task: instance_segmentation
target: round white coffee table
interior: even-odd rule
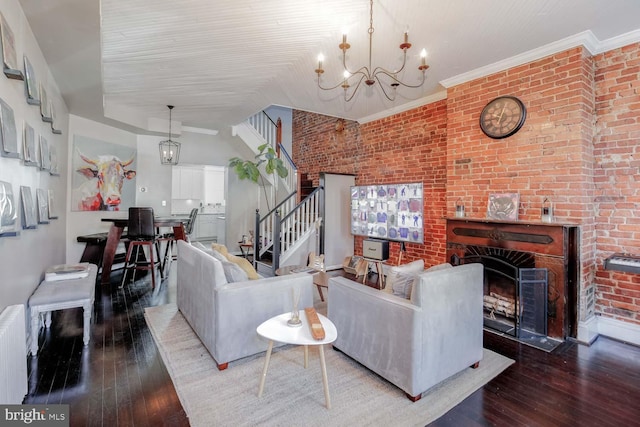
[[[329,344],[336,340],[337,336],[337,331],[335,325],[326,317],[320,314],[318,316],[325,332],[325,338],[322,340],[317,340],[312,337],[306,315],[305,310],[300,310],[301,327],[292,327],[288,326],[287,322],[291,317],[291,313],[285,313],[272,318],[259,325],[256,332],[261,336],[269,340],[269,344],[259,388],[258,397],[261,397],[263,391],[274,342],[277,342],[304,346],[304,367],[307,368],[308,364],[308,346],[318,346],[326,404],[327,409],[331,408],[326,366],[323,348],[324,344]]]

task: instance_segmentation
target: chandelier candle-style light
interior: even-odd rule
[[[177,165],[179,161],[180,150],[181,144],[171,139],[171,113],[174,106],[172,105],[166,105],[169,109],[169,139],[159,142],[159,150],[161,163],[167,165]]]
[[[324,87],[321,82],[321,76],[324,72],[323,65],[324,57],[321,53],[318,57],[318,67],[315,71],[318,79],[318,87],[323,90],[332,90],[342,86],[344,93],[344,98],[347,103],[352,99],[363,81],[366,85],[371,86],[378,82],[386,98],[392,101],[395,99],[397,86],[402,86],[410,88],[419,88],[425,83],[425,72],[430,67],[426,63],[426,50],[424,49],[420,52],[421,61],[418,67],[422,75],[421,83],[413,85],[403,82],[398,79],[397,75],[404,70],[407,59],[407,50],[412,46],[408,39],[408,32],[404,32],[404,42],[399,46],[403,53],[403,59],[401,67],[395,71],[391,71],[381,67],[372,68],[372,43],[374,30],[373,23],[373,0],[370,0],[370,23],[368,31],[369,35],[369,61],[368,66],[363,66],[355,71],[351,71],[347,66],[346,61],[346,53],[350,46],[347,42],[347,34],[342,34],[342,43],[338,46],[342,51],[343,78],[341,82],[331,87]],[[352,85],[350,82],[357,78],[357,83],[350,94],[348,90]]]

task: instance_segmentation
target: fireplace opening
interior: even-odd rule
[[[463,258],[453,256],[452,264],[481,263],[484,267],[484,289],[483,293],[484,325],[487,329],[510,336],[521,341],[528,343],[532,340],[543,342],[545,348],[549,344],[554,346],[558,344],[554,341],[549,341],[547,335],[547,317],[548,273],[546,268],[536,268],[535,256],[529,253],[489,247],[467,246]]]

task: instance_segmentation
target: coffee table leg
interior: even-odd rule
[[[331,405],[328,384],[328,379],[326,370],[326,366],[323,348],[323,345],[319,345],[319,350],[321,367],[323,383],[326,405],[327,409],[331,409]]]
[[[265,362],[261,379],[259,387],[258,396],[259,397],[261,397],[263,392],[265,382],[268,368],[272,351],[273,345],[273,341],[269,341],[269,344],[266,355]]]
[[[307,369],[308,365],[308,347],[306,344],[304,347],[304,368]]]

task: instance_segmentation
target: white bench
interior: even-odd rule
[[[97,265],[87,263],[89,271],[88,277],[51,281],[43,280],[29,299],[29,303],[31,322],[31,354],[35,356],[38,350],[38,338],[41,314],[46,314],[45,327],[49,328],[51,324],[51,311],[82,307],[84,312],[83,335],[84,345],[88,345],[90,338],[90,327],[95,291],[97,271]]]

